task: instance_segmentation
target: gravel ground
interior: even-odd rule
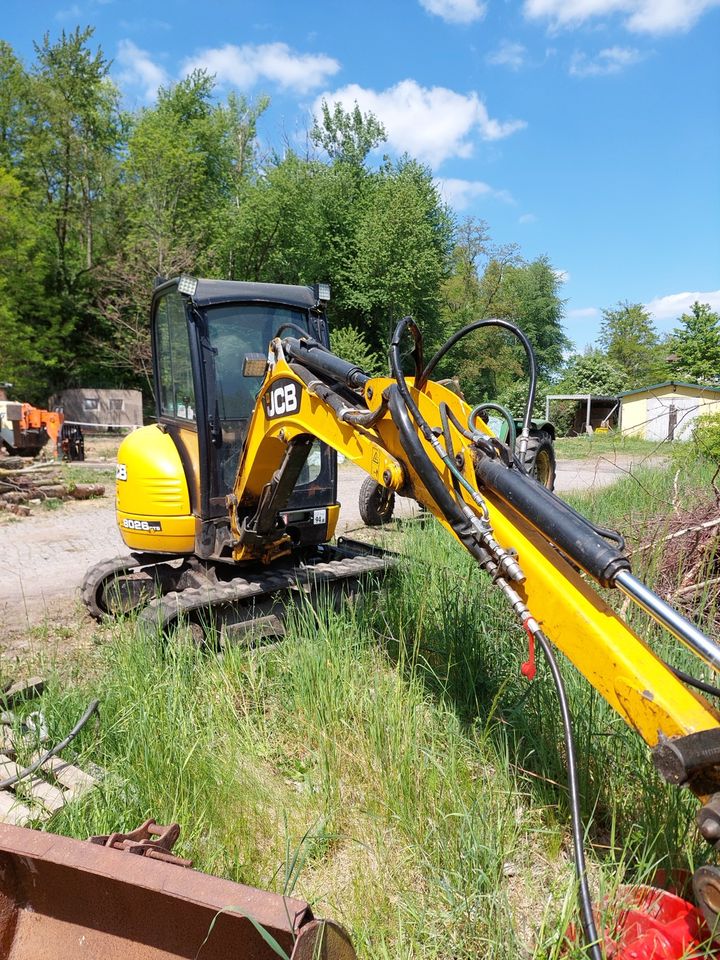
[[[48,620],[65,621],[76,606],[79,586],[87,568],[100,560],[127,552],[115,525],[114,507],[111,487],[109,496],[100,500],[68,503],[54,512],[37,507],[31,517],[3,522],[0,526],[0,644],[19,633]],[[634,461],[632,456],[619,455],[612,460],[606,459],[565,461],[559,464],[556,488],[558,492],[585,490],[609,484],[632,468]],[[339,532],[348,532],[364,528],[358,512],[358,494],[365,475],[360,469],[344,463],[339,470],[339,499],[342,505]],[[397,497],[395,516],[412,516],[418,509],[414,501]]]

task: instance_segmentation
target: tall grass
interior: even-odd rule
[[[48,828],[80,837],[134,827],[148,816],[183,824],[180,852],[208,872],[309,899],[319,914],[332,915],[347,926],[362,958],[559,958],[564,927],[574,914],[575,887],[570,857],[562,732],[554,691],[546,669],[530,685],[520,675],[526,640],[495,589],[447,535],[433,524],[407,526],[404,539],[405,560],[385,591],[335,610],[329,605],[295,610],[283,643],[255,651],[234,647],[219,656],[196,648],[181,629],[170,645],[137,631],[131,622],[112,628],[91,677],[68,686],[65,672],[55,674],[41,702],[53,735],[60,738],[93,695],[101,697],[101,718],[76,741],[80,763],[95,762],[107,772],[100,788],[56,815]],[[651,879],[655,868],[693,865],[701,854],[691,829],[694,807],[690,797],[659,782],[643,744],[568,664],[563,663],[575,726],[593,887],[598,894],[626,881]],[[673,501],[673,470],[661,480],[654,474],[622,494],[615,486],[583,506],[608,523],[629,510],[644,488],[655,505]],[[669,644],[653,634],[652,640],[670,655]],[[687,655],[671,653],[680,666]]]

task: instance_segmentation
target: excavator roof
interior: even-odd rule
[[[285,304],[303,309],[311,309],[318,306],[318,299],[312,286],[276,284],[228,280],[198,279],[196,289],[192,299],[195,304],[199,306],[241,301],[255,301]],[[156,289],[156,294],[169,286],[178,284],[177,278]]]

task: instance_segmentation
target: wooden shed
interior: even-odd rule
[[[620,394],[620,429],[623,434],[636,436],[651,440],[687,440],[691,438],[694,422],[698,416],[713,413],[720,413],[720,386],[691,384],[672,381],[668,381]]]
[[[63,410],[66,422],[79,424],[83,429],[100,429],[143,426],[142,395],[139,390],[83,388],[65,390],[50,399],[50,410],[59,407]]]

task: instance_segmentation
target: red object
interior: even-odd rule
[[[720,945],[714,943],[708,948],[710,934],[700,910],[688,901],[670,892],[651,886],[621,886],[614,901],[604,901],[601,916],[595,916],[607,960],[686,960],[696,957],[720,960]],[[570,943],[577,943],[579,938],[577,929],[573,923],[568,929],[565,936]]]
[[[521,665],[521,672],[528,680],[532,681],[536,674],[535,647],[535,638],[527,620],[523,624],[528,637],[528,660]]]

